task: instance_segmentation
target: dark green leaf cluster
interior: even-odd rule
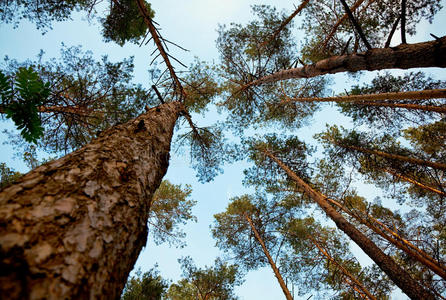
[[[124,288],[123,293],[121,296],[121,300],[161,300],[164,296],[169,285],[167,281],[160,276],[158,271],[155,267],[146,272],[142,274],[140,269],[136,271],[136,275],[129,278]]]
[[[312,172],[306,157],[311,154],[314,150],[303,142],[296,136],[292,136],[286,137],[273,134],[269,134],[260,139],[253,138],[245,139],[244,143],[246,148],[247,153],[249,153],[249,160],[253,162],[255,166],[249,169],[245,170],[245,178],[244,183],[249,185],[264,186],[268,189],[273,189],[283,184],[284,181],[287,181],[287,175],[282,169],[277,167],[276,163],[266,156],[264,151],[266,150],[272,153],[283,162],[294,172],[302,178],[308,179]]]
[[[230,265],[217,258],[214,266],[202,268],[197,268],[190,257],[186,257],[178,260],[180,262],[184,278],[175,284],[172,284],[169,289],[166,298],[172,300],[193,300],[197,299],[220,300],[234,300],[238,299],[233,292],[234,287],[241,285],[243,281],[236,265]]]
[[[23,175],[22,174],[18,172],[17,172],[10,168],[4,163],[0,163],[0,189],[2,189],[13,183],[19,178]]]
[[[192,215],[192,208],[195,204],[197,202],[189,199],[192,189],[188,184],[184,188],[180,185],[171,184],[168,180],[163,180],[159,187],[153,195],[149,212],[149,234],[151,234],[155,243],[159,244],[167,242],[171,245],[173,244],[181,247],[185,245],[182,241],[186,234],[178,227],[182,224],[186,224],[189,221],[196,221],[196,217]]]
[[[138,43],[141,39],[145,37],[147,31],[147,27],[142,16],[141,16],[136,0],[120,0],[118,1],[111,1],[111,8],[107,17],[102,19],[103,30],[102,33],[105,41],[113,41],[122,46],[128,41],[135,43]],[[147,12],[149,12],[149,17],[154,18],[154,12],[151,8],[151,4],[144,1]]]
[[[96,60],[90,51],[85,51],[80,47],[67,47],[62,45],[60,59],[51,59],[43,62],[43,53],[39,54],[37,62],[27,61],[21,64],[14,60],[5,60],[7,74],[14,74],[18,69],[34,65],[39,76],[47,83],[51,94],[43,101],[42,124],[45,133],[39,144],[43,149],[53,152],[70,151],[78,148],[87,143],[99,133],[118,123],[124,123],[144,111],[144,105],[155,105],[155,98],[139,85],[132,82],[134,65],[132,57],[119,62],[112,62],[104,55],[100,60]]]
[[[9,78],[0,71],[1,102],[7,117],[12,119],[17,127],[21,132],[22,137],[28,142],[38,143],[36,142],[43,134],[43,129],[38,110],[40,105],[42,105],[50,95],[49,82],[44,83],[37,72],[31,67],[26,68],[19,68],[13,78]]]
[[[223,163],[228,160],[227,151],[225,143],[225,139],[221,128],[215,126],[213,127],[203,128],[193,127],[190,132],[178,136],[178,143],[180,147],[186,145],[190,146],[190,154],[192,166],[197,172],[198,181],[205,183],[210,181],[223,171],[222,168]]]
[[[92,7],[97,2],[93,0],[66,0],[62,1],[46,0],[41,0],[37,1],[31,0],[15,0],[11,1],[2,1],[0,4],[0,20],[7,23],[13,23],[16,27],[20,20],[24,19],[35,23],[38,29],[44,30],[44,32],[49,28],[51,28],[51,23],[55,21],[63,21],[68,19],[71,15],[73,11],[82,10],[86,10]]]

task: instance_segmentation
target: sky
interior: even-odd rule
[[[238,196],[253,191],[242,185],[243,171],[248,165],[243,162],[225,167],[223,174],[216,177],[214,181],[206,184],[199,184],[186,156],[174,151],[172,157],[166,178],[177,184],[190,184],[193,188],[191,198],[198,202],[193,211],[199,222],[186,225],[184,229],[187,234],[187,246],[181,249],[171,248],[166,245],[156,246],[150,240],[142,252],[135,266],[144,272],[157,264],[162,276],[173,281],[180,279],[181,271],[177,259],[184,256],[191,256],[198,267],[211,266],[215,258],[222,254],[215,246],[209,227],[213,222],[213,215],[224,211],[231,197]],[[214,0],[156,0],[151,2],[155,13],[155,21],[159,23],[163,36],[189,50],[185,52],[171,47],[171,54],[187,65],[197,57],[201,60],[211,61],[219,59],[215,45],[217,24],[245,23],[251,18],[250,4],[271,4],[290,13],[293,9],[293,2],[282,1]],[[35,57],[43,48],[46,58],[58,57],[61,42],[69,46],[82,45],[85,50],[92,50],[97,58],[107,53],[111,61],[119,60],[129,56],[135,56],[135,80],[146,86],[152,85],[147,71],[153,46],[139,47],[135,45],[128,45],[121,47],[111,43],[104,43],[100,34],[99,27],[94,21],[90,23],[77,13],[73,21],[54,24],[54,29],[43,35],[35,29],[35,25],[22,22],[16,30],[9,25],[0,24],[0,58],[7,55],[20,61]],[[265,268],[248,274],[243,285],[236,288],[235,292],[242,300],[267,299],[282,299],[283,294],[271,270]],[[308,126],[300,130],[296,133],[310,138],[314,133],[322,131],[327,123],[348,125],[348,120],[338,114],[332,109],[327,109],[315,115],[313,122]],[[436,17],[433,24],[423,23],[419,25],[417,36],[408,38],[409,43],[431,40],[429,33],[442,36],[446,27],[446,14],[444,8]],[[8,145],[0,144],[0,161],[21,172],[27,172],[26,167],[22,161],[13,158],[14,150]],[[352,79],[344,76],[336,76],[334,90],[341,90],[353,84]],[[205,117],[194,116],[194,121],[200,126],[212,123],[217,116],[213,111]],[[443,70],[429,69],[428,74],[434,74],[437,79],[446,78]],[[354,250],[361,262],[368,265],[369,261],[357,247],[353,246]],[[14,128],[9,120],[0,122],[0,130]],[[361,190],[365,193],[375,193],[372,187],[364,185]],[[395,292],[392,299],[406,299],[401,293]],[[363,80],[371,79],[375,72],[364,75]],[[4,142],[8,137],[0,133],[0,141]],[[399,43],[397,35],[393,44]]]

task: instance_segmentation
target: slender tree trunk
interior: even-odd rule
[[[127,277],[146,241],[149,203],[168,168],[170,145],[175,123],[184,106],[178,102],[171,102],[154,108],[125,124],[116,125],[82,148],[59,159],[40,166],[22,177],[14,184],[0,191],[0,295],[8,295],[8,299],[118,299]]]
[[[377,300],[360,281],[352,274],[339,263],[321,246],[318,243],[313,237],[309,236],[308,238],[312,241],[321,253],[330,261],[338,267],[345,276],[347,276],[352,283],[360,289],[359,293],[361,294],[365,294],[369,300]]]
[[[367,219],[358,216],[347,209],[340,203],[332,199],[326,198],[329,202],[335,205],[362,224],[366,226],[374,232],[389,242],[396,247],[404,252],[415,260],[424,265],[441,277],[446,281],[446,268],[437,261],[433,259],[430,255],[414,245],[409,241],[400,236],[400,235],[389,228],[386,225],[367,213],[368,212],[361,211]],[[373,224],[375,223],[382,227],[384,231]],[[385,232],[389,233],[390,235],[386,234]],[[372,222],[368,221],[371,220]]]
[[[298,68],[293,68],[279,71],[251,82],[243,86],[240,90],[244,90],[252,86],[260,85],[266,83],[289,79],[306,78],[316,77],[320,75],[347,72],[368,71],[388,69],[402,69],[432,67],[446,67],[446,36],[434,41],[412,44],[402,44],[396,47],[384,48],[376,48],[360,53],[339,56],[335,56],[320,61],[314,64]]]
[[[373,150],[361,147],[348,145],[344,145],[335,143],[337,146],[348,149],[354,150],[360,152],[379,156],[393,160],[397,160],[407,162],[413,164],[430,167],[437,169],[446,171],[446,164],[444,163],[427,161],[425,160],[399,155],[376,150]]]
[[[291,21],[294,17],[302,11],[308,3],[311,0],[303,0],[301,4],[299,6],[288,18],[283,21],[279,27],[274,32],[271,37],[267,39],[267,40],[260,44],[260,47],[264,47],[265,46],[271,41],[275,39],[280,33]]]
[[[435,90],[411,91],[405,92],[385,93],[375,94],[353,95],[342,96],[326,97],[311,97],[291,98],[287,98],[280,102],[280,104],[284,104],[290,102],[352,102],[357,103],[363,105],[372,105],[379,106],[387,103],[379,102],[375,104],[371,101],[393,100],[420,100],[431,99],[446,98],[446,89],[433,89]],[[388,104],[394,105],[397,103],[389,103]],[[444,110],[446,108],[441,108]]]
[[[382,170],[402,180],[417,186],[423,189],[430,191],[439,195],[443,197],[446,197],[446,192],[440,190],[430,186],[422,183],[409,177],[398,173],[392,170],[387,168]]]
[[[397,103],[375,102],[365,102],[358,105],[362,105],[367,106],[384,107],[399,108],[411,110],[417,110],[433,112],[442,113],[442,114],[446,113],[446,106],[442,106],[422,105],[410,103]]]
[[[354,226],[350,223],[336,210],[329,203],[326,196],[315,190],[299,177],[279,159],[266,149],[260,150],[278,165],[303,191],[317,203],[330,219],[334,221],[337,227],[350,237],[389,277],[402,291],[412,299],[421,299],[426,300],[435,298],[430,292],[426,290],[415,280],[389,256],[387,255],[367,237]]]
[[[186,96],[185,92],[180,81],[177,76],[173,67],[170,61],[169,56],[165,50],[162,43],[157,30],[153,24],[152,20],[150,17],[149,13],[146,8],[144,0],[135,0],[139,10],[140,14],[143,18],[143,19],[147,26],[155,44],[157,46],[158,50],[164,61],[169,71],[171,77],[174,82],[175,86],[175,90],[179,92],[180,96],[180,100],[184,100]]]
[[[284,281],[275,263],[270,254],[263,241],[263,240],[256,229],[250,217],[245,212],[245,217],[254,233],[255,236],[257,240],[261,246],[265,255],[266,256],[271,267],[284,293],[287,300],[293,300],[293,298]]]
[[[337,21],[332,28],[332,29],[328,35],[325,39],[323,45],[321,46],[325,49],[329,40],[333,37],[338,28],[342,23],[343,22],[348,19],[348,15],[347,13],[343,13],[345,14],[339,19]],[[350,11],[353,12],[366,0],[358,0],[350,7]],[[367,7],[376,0],[370,0],[366,6]]]

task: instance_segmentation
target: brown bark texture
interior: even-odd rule
[[[401,100],[422,100],[431,99],[446,98],[446,89],[436,89],[432,90],[412,91],[403,92],[387,93],[374,94],[354,95],[339,96],[329,97],[308,97],[292,98],[288,97],[279,103],[281,104],[292,102],[352,102],[357,103],[363,105],[372,105],[373,101],[392,100],[390,101]],[[383,102],[376,102],[376,105],[383,104]],[[391,104],[397,104],[395,103],[388,103]]]
[[[264,253],[267,258],[270,265],[272,269],[287,300],[293,300],[293,298],[286,284],[281,275],[279,270],[276,265],[261,237],[254,225],[250,217],[245,213],[245,217],[249,224],[257,240],[261,246]]]
[[[171,102],[154,108],[127,123],[117,125],[102,133],[88,145],[59,159],[40,166],[23,176],[14,184],[0,191],[0,295],[8,295],[8,299],[119,299],[125,281],[147,239],[147,222],[150,200],[166,172],[169,161],[170,144],[175,124],[183,105],[178,102]]]
[[[243,86],[242,90],[252,86],[255,86],[270,82],[275,82],[280,80],[315,77],[320,75],[347,72],[367,71],[390,69],[402,69],[432,67],[446,67],[446,36],[437,40],[413,44],[402,44],[398,46],[387,48],[374,48],[365,52],[331,57],[320,61],[314,64],[298,68],[293,68],[279,71],[270,75],[260,78]]]
[[[380,248],[354,226],[350,223],[327,201],[327,197],[321,193],[315,190],[303,180],[287,166],[270,152],[264,148],[263,153],[278,165],[307,195],[313,199],[336,225],[341,230],[355,242],[378,266],[382,271],[386,273],[393,282],[408,296],[412,299],[421,299],[425,300],[436,298],[430,292],[426,290],[390,257],[383,252]]]

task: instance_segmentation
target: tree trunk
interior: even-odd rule
[[[267,40],[260,44],[260,48],[264,47],[265,46],[270,42],[274,40],[286,26],[287,25],[290,23],[293,18],[303,10],[310,0],[303,0],[301,4],[299,6],[288,18],[283,21],[279,27],[274,32],[271,37],[267,39]]]
[[[327,259],[338,267],[344,275],[348,277],[354,289],[355,286],[359,288],[359,292],[358,290],[356,291],[362,295],[366,295],[367,298],[371,300],[376,300],[376,299],[361,282],[339,263],[321,246],[317,243],[317,241],[310,236],[308,238],[313,242],[318,249]]]
[[[407,176],[405,176],[394,171],[388,168],[386,169],[384,169],[382,170],[402,180],[417,186],[423,189],[430,191],[439,195],[443,197],[446,197],[446,192],[440,190],[430,186],[422,183]]]
[[[344,96],[326,97],[311,97],[291,98],[287,98],[279,103],[284,104],[290,102],[352,102],[357,103],[363,105],[373,105],[372,101],[389,100],[420,100],[431,99],[446,98],[446,89],[435,89],[433,90],[411,91],[405,92],[385,93],[375,94],[353,95]],[[377,102],[375,106],[378,106],[384,102]],[[393,105],[397,103],[395,103],[387,103]]]
[[[256,229],[250,217],[245,213],[245,217],[254,233],[255,236],[257,240],[261,246],[265,255],[266,256],[271,267],[280,285],[287,300],[293,300],[293,298],[284,281],[276,265],[264,243],[263,240]]]
[[[403,269],[389,256],[387,255],[367,237],[354,226],[350,223],[336,210],[329,203],[326,196],[315,190],[299,177],[281,161],[266,149],[262,149],[263,153],[277,164],[307,195],[313,199],[336,225],[341,230],[355,242],[389,277],[402,291],[412,299],[421,299],[426,300],[435,298],[430,292],[426,290]]]
[[[333,26],[331,31],[327,36],[324,41],[324,42],[322,46],[324,50],[325,49],[329,40],[333,37],[338,28],[342,23],[343,22],[348,19],[348,14],[346,13],[339,19],[338,19],[334,26]],[[350,11],[353,12],[366,0],[358,0],[350,7]],[[368,7],[372,2],[373,4],[374,0],[370,0],[368,4],[365,6]]]
[[[367,213],[368,212],[361,211],[367,219],[371,220],[371,222],[363,218],[358,216],[347,209],[340,203],[332,199],[326,198],[329,202],[339,207],[343,211],[355,219],[360,223],[366,226],[374,232],[383,238],[415,260],[422,264],[434,272],[446,281],[446,268],[428,254],[419,248],[414,245],[409,241],[400,236],[400,235],[389,228],[386,225]],[[382,227],[384,231],[373,224],[372,222],[377,224]],[[384,232],[385,231],[390,234],[390,236]]]
[[[432,67],[446,67],[446,37],[442,37],[437,40],[433,41],[414,44],[402,44],[396,47],[384,48],[376,48],[360,53],[331,57],[320,61],[314,64],[305,66],[300,68],[293,68],[279,71],[275,73],[251,82],[243,86],[240,90],[244,90],[252,86],[260,85],[266,83],[289,79],[306,78],[316,77],[320,75],[347,72],[367,71],[390,69],[402,69]]]
[[[431,167],[435,169],[446,171],[446,163],[433,162],[401,155],[388,153],[383,151],[373,150],[361,147],[355,146],[345,145],[339,144],[335,142],[334,144],[340,147],[353,150],[364,153],[380,156],[389,159],[393,160],[397,160],[407,162],[413,164],[424,166]]]
[[[125,124],[116,125],[82,148],[59,159],[40,166],[22,177],[13,185],[0,191],[0,295],[8,295],[8,299],[118,299],[127,277],[147,239],[147,220],[151,198],[168,169],[170,145],[175,123],[184,106],[178,102],[171,102],[154,108]]]

